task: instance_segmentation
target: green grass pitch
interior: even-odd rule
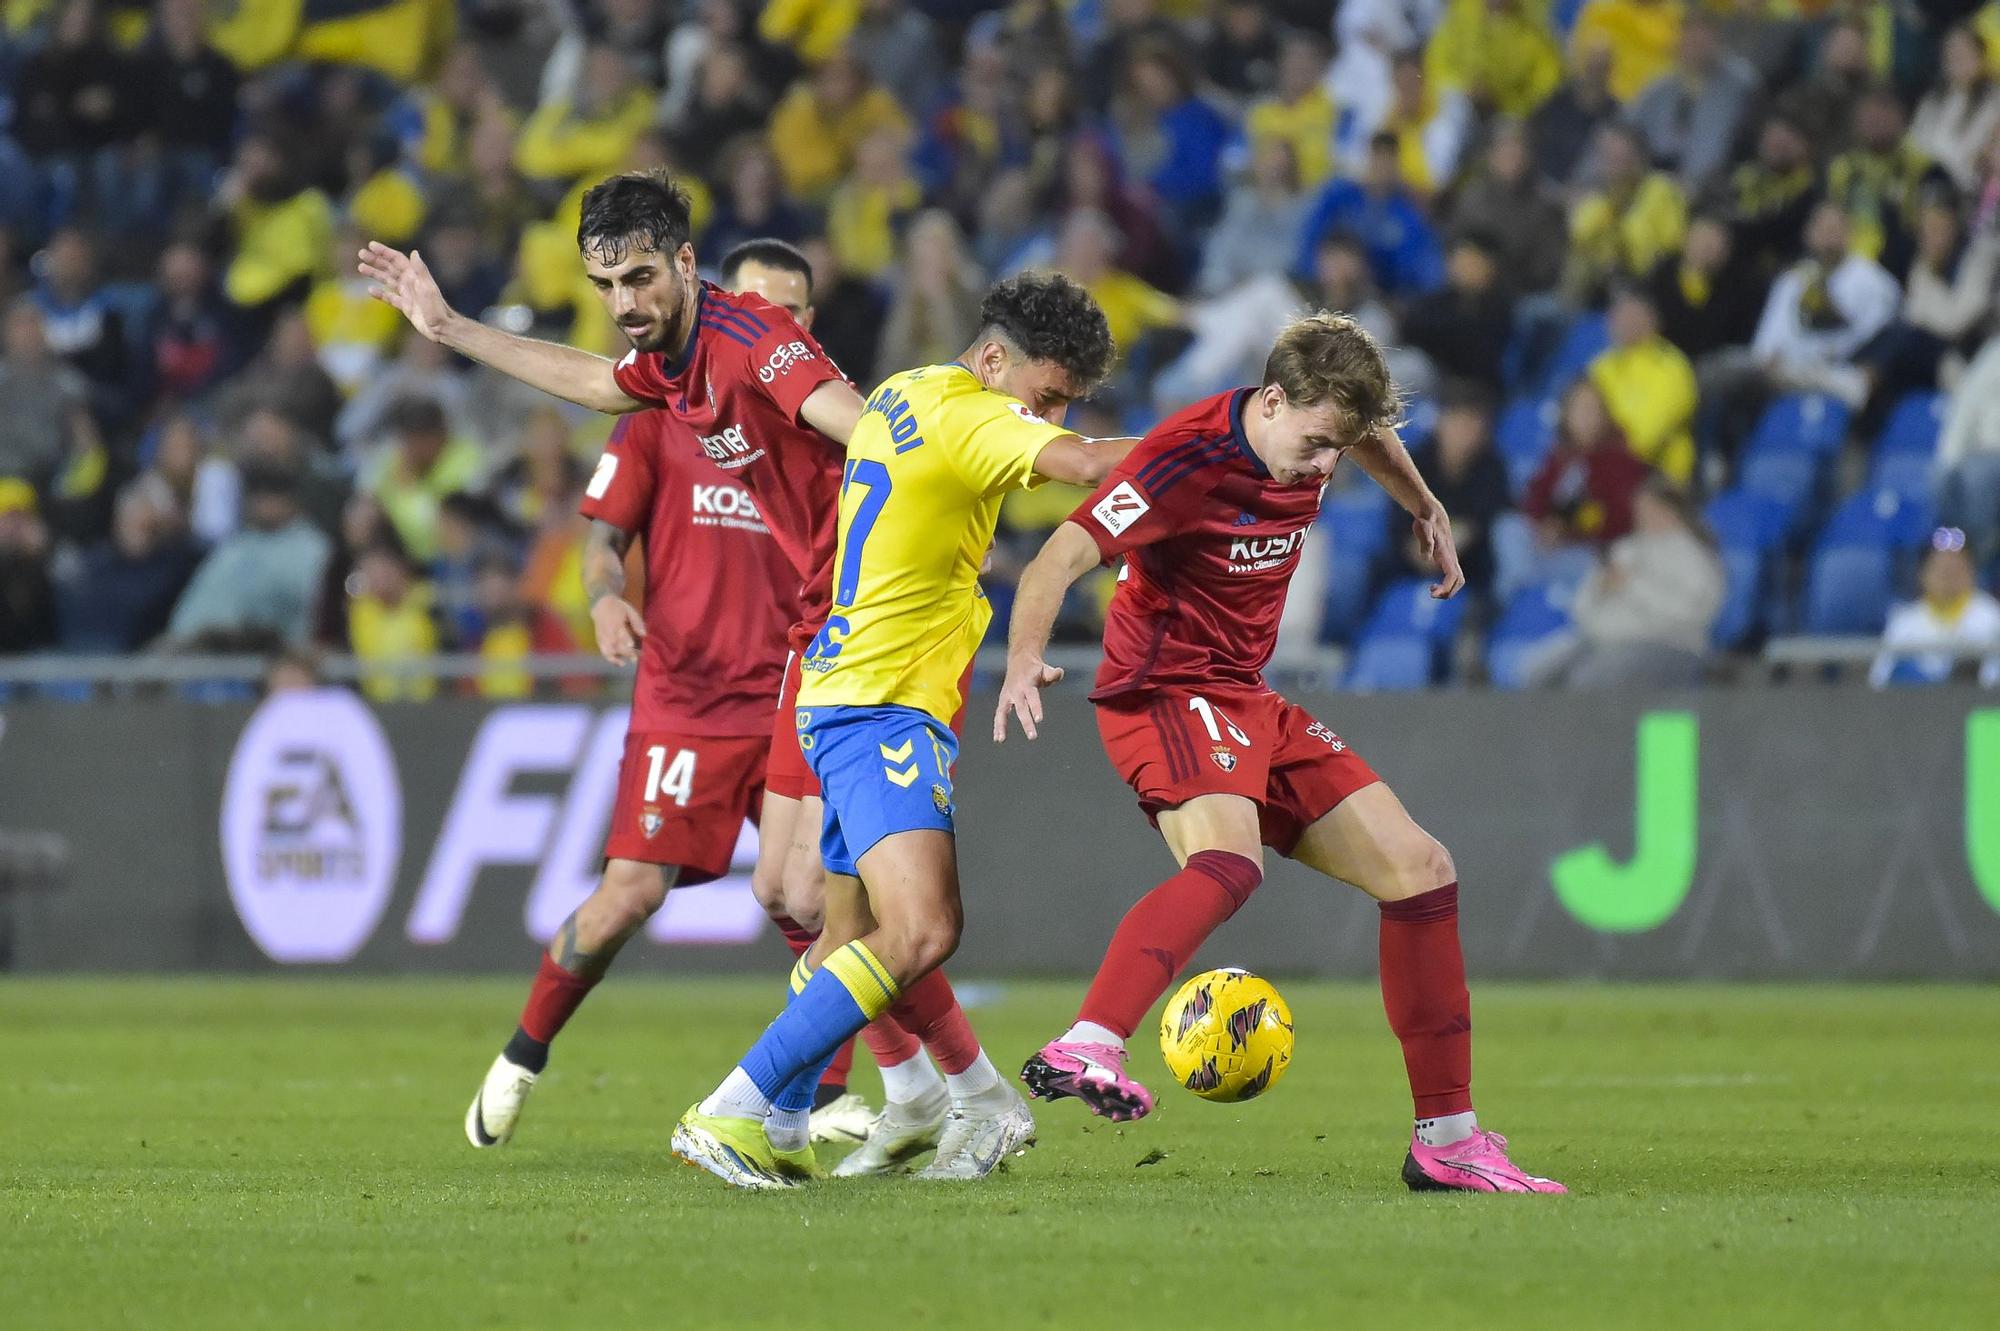
[[[464,1108],[517,1010],[526,978],[504,981],[0,981],[0,1325],[28,1328],[770,1327],[774,1328],[1229,1327],[1992,1327],[2000,1297],[2000,990],[1941,987],[1482,986],[1475,995],[1480,1112],[1530,1167],[1568,1181],[1573,1198],[1410,1196],[1396,1178],[1408,1125],[1399,1058],[1371,986],[1286,983],[1301,1041],[1288,1077],[1263,1101],[1218,1107],[1167,1086],[1155,1116],[1120,1130],[1069,1104],[1039,1107],[1040,1145],[982,1186],[867,1180],[778,1195],[737,1195],[666,1156],[671,1119],[716,1080],[774,1010],[776,983],[612,980],[566,1034],[512,1146],[475,1153],[460,1135]],[[1078,983],[995,985],[973,1017],[1006,1072],[1068,1019]],[[1162,1067],[1149,1047],[1137,1065],[1157,1088]]]

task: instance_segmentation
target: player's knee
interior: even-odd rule
[[[643,925],[663,905],[667,891],[667,877],[658,866],[619,859],[608,865],[598,890],[613,933]]]
[[[1392,862],[1393,889],[1396,898],[1407,898],[1431,891],[1456,881],[1457,873],[1453,859],[1444,846],[1433,837],[1412,825],[1412,834],[1401,841]]]
[[[1186,867],[1203,873],[1215,882],[1227,895],[1232,903],[1231,913],[1241,908],[1260,884],[1263,876],[1260,856],[1249,856],[1224,850],[1206,849],[1195,853],[1188,858]]]
[[[760,856],[753,870],[751,878],[751,888],[754,898],[770,917],[776,918],[785,914],[785,898],[783,865],[772,856]]]
[[[942,906],[906,922],[896,929],[892,946],[900,960],[905,979],[916,978],[940,967],[955,953],[962,932],[962,914],[956,907]]]
[[[787,859],[781,881],[782,899],[787,914],[809,928],[818,929],[823,925],[825,909],[825,890],[824,875],[818,857],[795,853]]]

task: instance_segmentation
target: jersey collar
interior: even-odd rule
[[[1228,412],[1231,439],[1255,475],[1261,479],[1269,479],[1271,474],[1249,444],[1243,427],[1243,413],[1253,389],[1247,387],[1234,390]]]

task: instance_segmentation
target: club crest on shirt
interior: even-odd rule
[[[649,839],[655,836],[661,828],[663,820],[660,808],[656,806],[645,806],[640,815],[638,821],[642,835]]]
[[[1212,761],[1225,773],[1233,772],[1237,765],[1237,758],[1228,747],[1218,745],[1213,750],[1211,754]]]

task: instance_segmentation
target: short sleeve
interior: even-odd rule
[[[791,420],[797,423],[801,407],[814,390],[828,382],[846,378],[811,335],[782,310],[767,304],[748,316],[766,325],[750,348],[747,360],[747,379]]]
[[[1199,464],[1199,446],[1184,438],[1145,442],[1131,453],[1072,514],[1069,520],[1081,526],[1097,544],[1102,560],[1108,563],[1125,553],[1187,530],[1213,483],[1213,470]]]
[[[586,486],[579,510],[586,518],[603,521],[628,533],[642,530],[652,507],[657,485],[657,467],[654,451],[658,446],[662,419],[630,414],[618,420]]]
[[[664,358],[658,353],[638,351],[635,347],[613,365],[613,374],[617,387],[628,397],[636,401],[663,405],[670,399]]]
[[[956,434],[952,464],[967,486],[981,495],[995,495],[1011,490],[1031,488],[1042,481],[1033,468],[1042,450],[1052,441],[1075,433],[1065,427],[1055,425],[1034,414],[1022,403],[990,391],[970,398],[962,409],[967,413],[966,428]]]

